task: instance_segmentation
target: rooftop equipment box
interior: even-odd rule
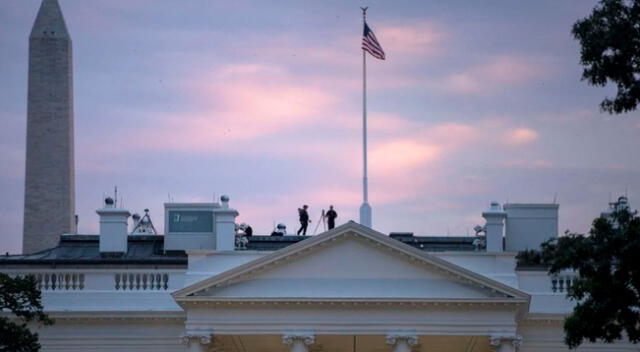
[[[219,203],[165,203],[165,250],[209,249],[216,249],[215,221],[215,210],[221,207]]]
[[[547,240],[558,236],[558,204],[520,204],[508,203],[503,206],[506,213],[505,244],[505,250],[515,252],[530,249],[539,249],[540,244]]]

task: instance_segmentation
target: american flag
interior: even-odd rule
[[[366,51],[376,58],[381,60],[385,60],[385,54],[382,48],[377,40],[375,35],[369,27],[365,21],[364,26],[364,32],[363,36],[362,49]]]

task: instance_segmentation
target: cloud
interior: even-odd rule
[[[535,130],[527,128],[516,128],[518,129],[513,129],[506,132],[505,140],[508,144],[515,145],[521,145],[528,144],[538,139],[539,135]]]
[[[444,50],[441,42],[450,36],[443,28],[432,22],[417,22],[412,24],[394,25],[384,25],[376,29],[378,39],[386,53],[388,53],[390,58],[400,58],[404,57],[423,58],[443,54]]]
[[[224,66],[208,75],[193,77],[185,84],[196,107],[193,113],[165,114],[155,125],[136,132],[137,147],[181,151],[204,152],[223,149],[232,143],[239,142],[245,143],[257,139],[294,131],[302,127],[311,125],[323,119],[328,111],[332,111],[337,99],[332,92],[311,82],[300,81],[280,67],[257,64],[235,65]]]
[[[516,160],[512,160],[508,161],[503,164],[504,166],[509,168],[513,167],[528,168],[548,168],[552,166],[552,165],[549,161],[541,159],[531,160],[526,160],[518,159]]]
[[[447,76],[436,85],[432,86],[437,89],[442,89],[447,92],[463,95],[483,95],[491,93],[505,87],[515,86],[528,83],[537,79],[542,76],[546,76],[548,69],[539,63],[527,58],[512,56],[499,56],[491,58],[489,62],[474,66],[460,72],[453,73]]]
[[[407,139],[400,139],[384,143],[374,148],[371,152],[372,174],[386,174],[409,173],[414,168],[434,160],[440,156],[442,148],[415,140]]]

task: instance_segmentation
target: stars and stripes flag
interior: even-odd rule
[[[362,49],[366,51],[374,57],[381,60],[385,60],[385,54],[374,33],[369,27],[365,21],[364,25],[364,29],[362,45]]]

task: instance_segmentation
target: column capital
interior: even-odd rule
[[[296,342],[300,342],[307,346],[311,345],[315,343],[315,335],[311,333],[287,333],[283,335],[283,343],[288,345],[292,345]]]
[[[180,337],[180,342],[183,344],[188,346],[192,344],[199,344],[203,345],[210,344],[212,340],[212,331],[196,331],[194,332],[189,332],[183,333]]]
[[[490,345],[491,349],[495,351],[500,351],[500,347],[508,346],[512,347],[514,351],[517,351],[520,347],[522,343],[522,338],[520,335],[508,334],[493,334],[489,336]]]
[[[417,345],[418,343],[418,337],[416,334],[408,333],[391,333],[393,334],[388,334],[386,337],[386,343],[390,345],[396,345],[398,342],[403,341],[409,346],[412,347]]]

